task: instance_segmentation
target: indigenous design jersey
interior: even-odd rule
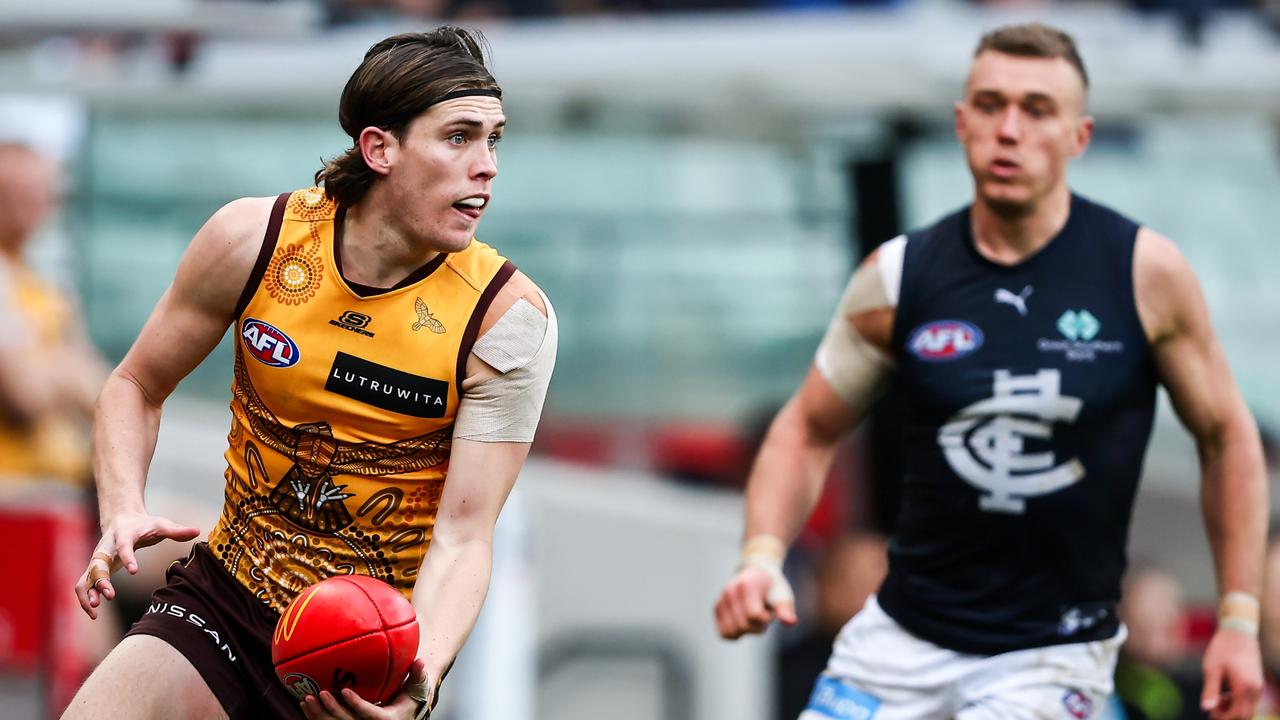
[[[1067,225],[1045,248],[1015,267],[985,260],[974,247],[967,208],[908,238],[893,341],[905,398],[903,502],[897,533],[890,546],[890,570],[878,597],[882,608],[910,632],[945,648],[977,654],[1107,638],[1119,631],[1116,615],[1131,510],[1153,418],[1156,378],[1149,347],[1136,310],[1132,273],[1137,224],[1106,208],[1073,195]]]
[[[341,276],[340,237],[343,213],[317,188],[281,195],[274,208],[261,255],[242,299],[235,326],[235,368],[224,510],[208,541],[210,549],[236,578],[276,611],[282,611],[300,589],[332,575],[357,573],[385,579],[408,596],[429,544],[447,473],[453,427],[466,360],[488,305],[516,268],[489,247],[474,240],[465,251],[439,256],[388,291],[348,284]]]
[[[49,411],[27,423],[19,423],[0,414],[0,477],[56,480],[81,485],[91,481],[89,443],[85,424],[73,408],[60,411]],[[42,366],[66,365],[66,359],[58,356],[71,325],[72,309],[59,291],[22,265],[15,263],[1,272],[9,287],[0,286],[0,291],[8,294],[7,302],[0,303],[13,309],[29,337],[27,346],[32,354],[31,361]]]

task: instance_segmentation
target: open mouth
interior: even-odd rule
[[[453,203],[453,208],[462,214],[472,219],[478,219],[487,205],[489,198],[486,196],[478,195],[465,198]]]

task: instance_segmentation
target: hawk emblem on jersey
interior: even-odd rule
[[[987,511],[1020,514],[1025,511],[1025,498],[1052,493],[1078,481],[1085,476],[1085,469],[1077,458],[1056,465],[1053,451],[1027,452],[1026,445],[1029,440],[1047,442],[1052,439],[1053,423],[1074,423],[1082,408],[1083,400],[1061,394],[1061,374],[1057,369],[1043,369],[1032,375],[1015,376],[1008,370],[995,370],[993,396],[963,408],[938,430],[938,442],[949,465],[963,480],[986,492],[979,500],[980,507]]]
[[[258,441],[295,462],[269,494],[272,505],[296,525],[315,532],[333,534],[352,524],[352,517],[344,502],[353,495],[344,492],[346,486],[334,482],[333,475],[383,476],[407,473],[439,465],[447,460],[451,447],[452,427],[446,427],[424,435],[392,443],[355,443],[337,440],[327,422],[306,423],[291,427],[281,423],[253,389],[241,352],[236,354],[234,396],[245,413],[254,436]]]
[[[419,296],[415,300],[415,309],[418,319],[412,324],[411,329],[415,332],[423,328],[427,328],[432,332],[438,334],[442,334],[446,332],[444,325],[430,313],[426,304]]]

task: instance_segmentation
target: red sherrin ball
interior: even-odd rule
[[[406,678],[419,646],[419,628],[413,607],[401,593],[385,582],[364,575],[345,575],[332,577],[310,586],[299,594],[281,616],[272,638],[272,660],[278,677],[290,692],[300,699],[327,690],[340,697],[342,688],[350,688],[369,702],[382,703],[394,697]]]

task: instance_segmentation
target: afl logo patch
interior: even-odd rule
[[[907,343],[907,349],[918,358],[928,361],[951,361],[968,355],[979,349],[983,343],[983,334],[979,328],[969,323],[958,320],[939,320],[922,325],[913,331]]]
[[[265,322],[251,318],[246,318],[242,325],[241,335],[246,351],[260,362],[272,367],[290,367],[296,364],[300,357],[300,352],[295,342],[281,330]]]

